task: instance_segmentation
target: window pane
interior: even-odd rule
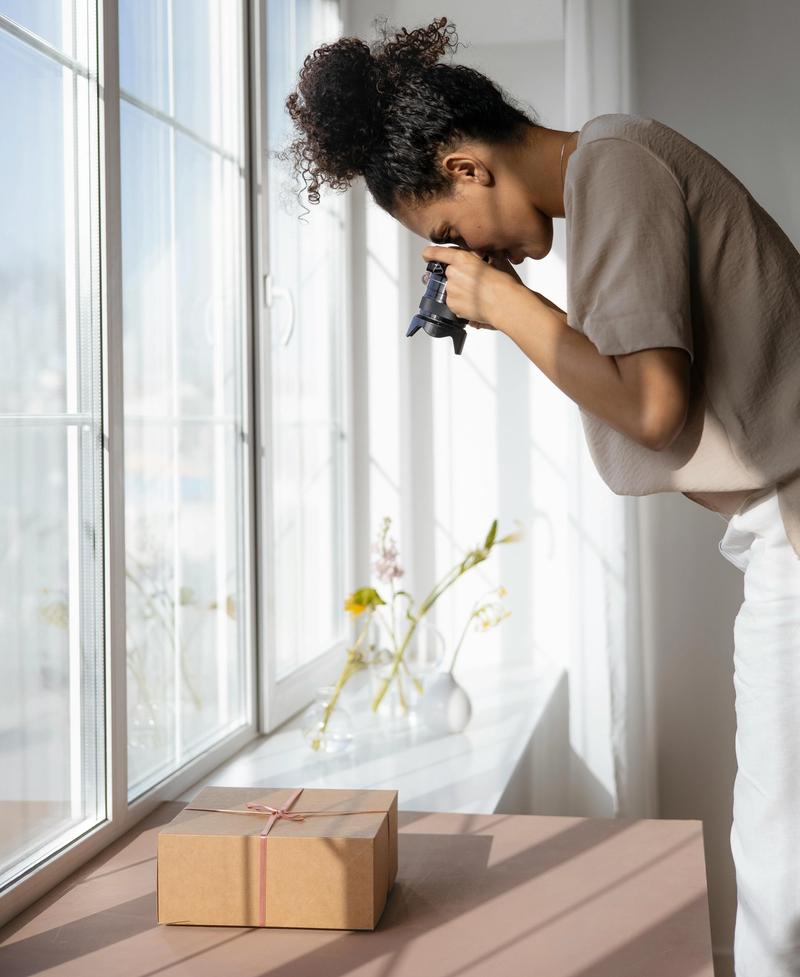
[[[345,577],[345,497],[346,431],[342,376],[344,360],[344,213],[342,196],[323,195],[320,205],[310,205],[305,221],[296,182],[288,177],[282,162],[269,160],[269,265],[273,295],[270,319],[271,344],[272,438],[273,546],[274,629],[277,672],[280,677],[312,659],[346,636],[346,620],[342,612]],[[303,59],[315,46],[341,33],[335,3],[281,1],[268,4],[267,52],[268,143],[271,150],[281,149],[294,135],[284,104],[289,91],[294,88]]]
[[[14,187],[14,193],[4,192],[0,225],[0,349],[0,410],[4,413],[60,413],[66,409],[66,274],[75,275],[75,267],[67,268],[66,227],[70,219],[64,208],[74,206],[71,189],[65,190],[65,124],[63,102],[72,74],[60,65],[0,30],[0,131],[14,134],[14,138],[4,139],[0,160],[2,187]]]
[[[169,88],[169,68],[167,44],[168,32],[168,0],[119,0],[119,64],[120,86],[125,92],[163,112],[168,112],[170,107]]]
[[[0,15],[7,17],[19,25],[36,34],[56,48],[69,55],[72,54],[72,29],[73,5],[62,0],[0,0]],[[78,1],[77,8],[82,11],[86,11],[86,3]]]
[[[134,797],[247,720],[245,685],[246,640],[244,558],[246,460],[242,408],[245,289],[243,132],[237,131],[226,149],[220,119],[242,123],[242,26],[236,5],[221,2],[171,5],[173,50],[166,49],[166,77],[175,77],[175,97],[156,116],[124,96],[121,108],[123,289],[125,404],[129,793]],[[120,41],[131,61],[155,77],[137,76],[138,91],[157,91],[161,60],[139,58],[138,48],[153,32],[135,22],[140,8],[147,19],[155,5],[131,3],[120,29],[132,32]],[[198,91],[197,108],[177,119],[179,63],[185,79],[227,76],[224,85]]]
[[[96,86],[0,27],[0,132],[7,134],[0,157],[0,186],[5,187],[0,237],[0,505],[0,887],[105,818],[105,814],[101,452],[98,159]],[[58,36],[62,5],[27,4],[16,13],[30,15],[28,24],[44,36]],[[84,50],[93,50],[94,7],[80,2],[79,45]],[[6,2],[0,12],[14,14]]]
[[[241,159],[244,153],[242,116],[243,104],[239,95],[242,66],[238,56],[236,31],[240,29],[234,2],[215,0],[173,0],[172,6],[174,46],[175,115],[178,121],[206,140]]]

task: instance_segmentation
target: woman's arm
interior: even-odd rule
[[[622,356],[601,355],[588,338],[567,324],[567,314],[549,299],[510,280],[500,300],[495,303],[496,314],[491,319],[497,329],[505,333],[544,374],[575,402],[633,440],[653,450],[660,450],[669,445],[682,428],[688,411],[689,357],[685,351],[674,348],[648,349]]]
[[[636,442],[656,451],[667,447],[681,431],[688,415],[690,358],[685,348],[650,347],[623,355],[603,355],[584,334],[568,325],[566,312],[540,294],[527,288],[507,262],[486,263],[475,253],[428,244],[421,254],[424,259],[444,262],[447,282],[447,304],[454,313],[473,322],[488,322],[511,338],[538,368],[575,402]]]

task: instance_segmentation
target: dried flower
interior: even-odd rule
[[[404,575],[404,571],[397,561],[398,551],[396,541],[387,535],[391,522],[391,518],[387,516],[383,520],[379,532],[377,541],[371,545],[370,551],[378,556],[372,564],[372,568],[379,580],[389,582]]]
[[[511,611],[504,608],[499,603],[493,603],[482,606],[475,611],[475,616],[476,620],[475,629],[485,631],[497,625],[503,620],[511,615]]]
[[[511,615],[511,611],[507,609],[500,603],[496,601],[488,601],[483,604],[476,602],[468,617],[460,638],[455,649],[449,670],[452,674],[458,654],[467,632],[468,627],[471,621],[475,620],[474,631],[485,631],[497,625],[503,620]],[[507,595],[507,589],[502,584],[489,593],[495,593],[502,598]],[[503,537],[499,542],[503,542],[508,537]]]

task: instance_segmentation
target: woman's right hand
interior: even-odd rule
[[[496,257],[489,255],[485,260],[494,267],[508,274],[512,277],[520,284],[524,284],[514,269],[513,266],[504,256]],[[490,329],[496,332],[496,327],[486,322],[472,320],[468,320],[467,324],[477,329]],[[430,277],[430,272],[426,270],[421,278],[423,284],[427,284]]]
[[[490,255],[488,258],[488,263],[512,277],[520,284],[524,284],[514,269],[513,265],[503,256],[497,257]],[[468,324],[476,328],[488,328],[496,331],[496,327],[484,322],[477,322],[470,320]]]
[[[505,256],[496,256],[490,255],[488,261],[492,266],[508,274],[516,280],[520,284],[524,285],[524,284],[511,263]]]

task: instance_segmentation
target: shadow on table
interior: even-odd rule
[[[25,977],[63,965],[72,974],[78,958],[126,940],[126,973],[150,977],[193,959],[199,966],[204,956],[236,943],[237,970],[251,975],[259,971],[240,965],[243,953],[250,960],[264,959],[267,953],[280,962],[259,972],[264,977],[340,977],[373,961],[383,977],[390,977],[410,942],[481,906],[630,829],[635,819],[582,819],[551,836],[490,865],[493,836],[487,832],[507,817],[499,814],[489,824],[483,817],[470,832],[468,815],[464,815],[465,830],[457,834],[401,831],[427,815],[423,812],[401,811],[399,844],[400,870],[375,931],[304,930],[304,953],[291,952],[301,933],[296,929],[157,926],[154,870],[150,892],[0,947],[0,972],[5,977]],[[64,893],[85,883],[114,884],[125,890],[124,869],[142,870],[144,851],[153,851],[158,827],[172,819],[185,805],[178,803],[165,804],[1,931],[0,940],[6,940]],[[686,932],[686,917],[694,916],[702,907],[690,903],[667,918],[572,977],[613,977],[640,972],[656,929],[667,939],[673,929],[677,938]],[[471,959],[469,970],[485,961],[487,974],[497,967],[492,958],[598,897],[598,891],[593,892],[530,928],[522,928],[510,939],[486,940],[486,953]],[[148,940],[141,971],[129,966],[136,953],[136,936],[156,930],[169,930],[169,939],[156,947]],[[631,877],[695,840],[692,836],[632,870]],[[670,977],[689,977],[693,973],[673,964]],[[456,977],[462,968],[454,967],[446,977]],[[149,830],[154,838],[141,838]]]

